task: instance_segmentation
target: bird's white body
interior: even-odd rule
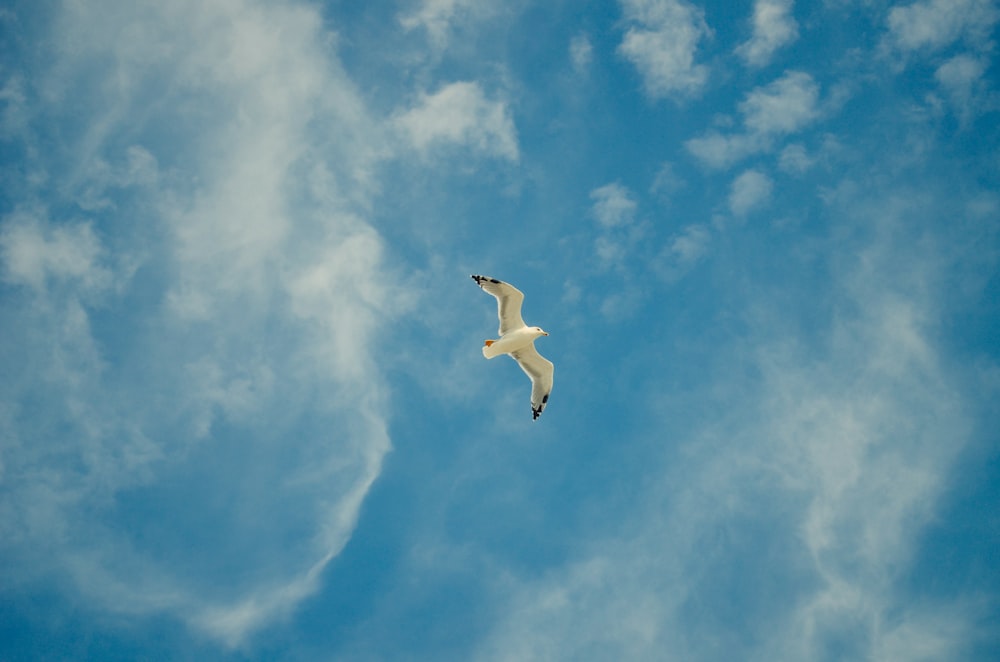
[[[510,354],[523,349],[533,344],[534,340],[543,335],[548,335],[543,331],[536,327],[529,327],[525,326],[517,329],[510,330],[499,339],[483,346],[482,350],[484,355],[488,360],[504,354]]]

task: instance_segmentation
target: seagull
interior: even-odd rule
[[[474,275],[470,276],[482,289],[496,298],[498,303],[499,331],[500,338],[496,340],[485,340],[482,351],[485,358],[490,359],[503,354],[509,354],[532,381],[531,404],[533,420],[537,419],[546,406],[552,388],[554,368],[553,364],[538,353],[534,346],[535,339],[549,334],[537,326],[529,327],[525,325],[521,315],[521,308],[524,297],[523,293],[510,284],[487,276]]]

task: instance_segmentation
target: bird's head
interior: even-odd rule
[[[550,335],[539,327],[533,327],[533,330],[540,336],[547,336]]]

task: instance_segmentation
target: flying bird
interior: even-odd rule
[[[485,340],[482,351],[487,360],[506,353],[512,357],[532,381],[531,404],[533,420],[537,419],[546,407],[552,387],[554,368],[553,364],[538,353],[534,346],[535,339],[549,334],[537,326],[529,327],[525,325],[521,315],[521,308],[524,297],[523,293],[510,284],[490,277],[479,275],[470,276],[482,289],[496,298],[498,303],[499,331],[500,338],[496,340]]]

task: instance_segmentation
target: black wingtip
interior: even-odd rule
[[[488,282],[496,284],[500,284],[502,282],[499,280],[494,278],[481,275],[471,275],[470,278],[472,278],[478,285],[482,286],[482,282]]]

